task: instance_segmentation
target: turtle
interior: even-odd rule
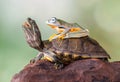
[[[57,17],[53,17],[46,22],[46,23],[58,32],[57,34],[53,34],[49,39],[50,40],[46,40],[42,41],[41,36],[41,34],[37,25],[34,19],[28,18],[26,22],[24,22],[23,27],[23,28],[26,38],[27,43],[33,48],[37,49],[39,52],[39,53],[33,60],[32,58],[32,62],[35,61],[33,62],[40,60],[40,59],[44,59],[55,63],[56,68],[61,68],[65,66],[66,65],[70,64],[70,63],[78,60],[87,59],[99,59],[105,61],[109,61],[107,60],[111,58],[110,57],[108,53],[102,47],[98,42],[90,37],[89,38],[89,33],[88,29],[83,28],[79,25],[76,23],[69,23],[60,19],[55,18]]]

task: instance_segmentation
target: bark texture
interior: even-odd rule
[[[79,60],[72,63],[66,66],[65,68],[61,69],[56,69],[54,68],[54,64],[50,62],[43,60],[41,60],[33,64],[29,64],[24,67],[24,69],[19,72],[20,73],[15,74],[11,81],[12,82],[120,82],[120,62],[114,62],[108,63],[110,62],[104,62],[98,59],[88,59],[84,60]]]

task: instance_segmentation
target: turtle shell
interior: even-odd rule
[[[52,40],[52,48],[50,48],[55,54],[56,52],[56,54],[59,58],[64,60],[66,61],[70,61],[75,60],[79,58],[95,58],[102,59],[106,59],[110,58],[110,57],[106,51],[101,47],[97,41],[93,39],[88,36],[84,37],[76,38],[67,38],[62,40],[56,39]]]

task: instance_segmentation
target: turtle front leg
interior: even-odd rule
[[[64,67],[64,65],[60,59],[58,58],[54,52],[47,50],[44,52],[42,53],[44,53],[44,57],[42,59],[48,60],[49,61],[55,63],[54,65],[56,69],[60,69]]]
[[[64,67],[64,65],[60,59],[56,56],[56,54],[51,51],[47,50],[43,52],[39,52],[37,56],[29,61],[31,62],[29,63],[34,63],[40,60],[46,60],[54,63],[54,65],[56,69],[60,69]]]
[[[41,34],[37,25],[35,21],[36,20],[34,20],[30,18],[29,17],[25,23],[24,21],[23,28],[25,35],[26,40],[30,47],[34,48],[40,51],[42,51],[44,47],[43,43],[41,39]]]

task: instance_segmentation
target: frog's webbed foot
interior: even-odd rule
[[[66,35],[64,34],[59,36],[58,35],[58,39],[63,40],[64,39]]]
[[[58,39],[62,40],[61,39],[63,40],[66,36],[67,32],[68,34],[70,30],[70,28],[66,28],[68,29],[64,29],[66,30],[64,31],[58,35]]]
[[[64,34],[60,35],[62,34],[53,34],[53,35],[49,37],[49,41],[52,41],[54,39],[63,40],[64,39],[66,35]]]
[[[43,47],[44,47],[43,43],[41,39],[41,34],[37,25],[35,21],[36,20],[33,20],[30,18],[29,17],[25,23],[24,21],[23,28],[25,35],[26,40],[30,47],[34,48],[40,51],[42,51]]]
[[[49,42],[50,41],[54,39],[63,40],[65,38],[66,34],[57,34],[52,36],[49,38]]]
[[[40,52],[36,57],[30,60],[30,63],[34,63],[40,60],[41,60],[44,55],[44,54]]]
[[[49,41],[51,41],[55,38],[54,37],[59,36],[56,34],[54,34],[49,37]]]

